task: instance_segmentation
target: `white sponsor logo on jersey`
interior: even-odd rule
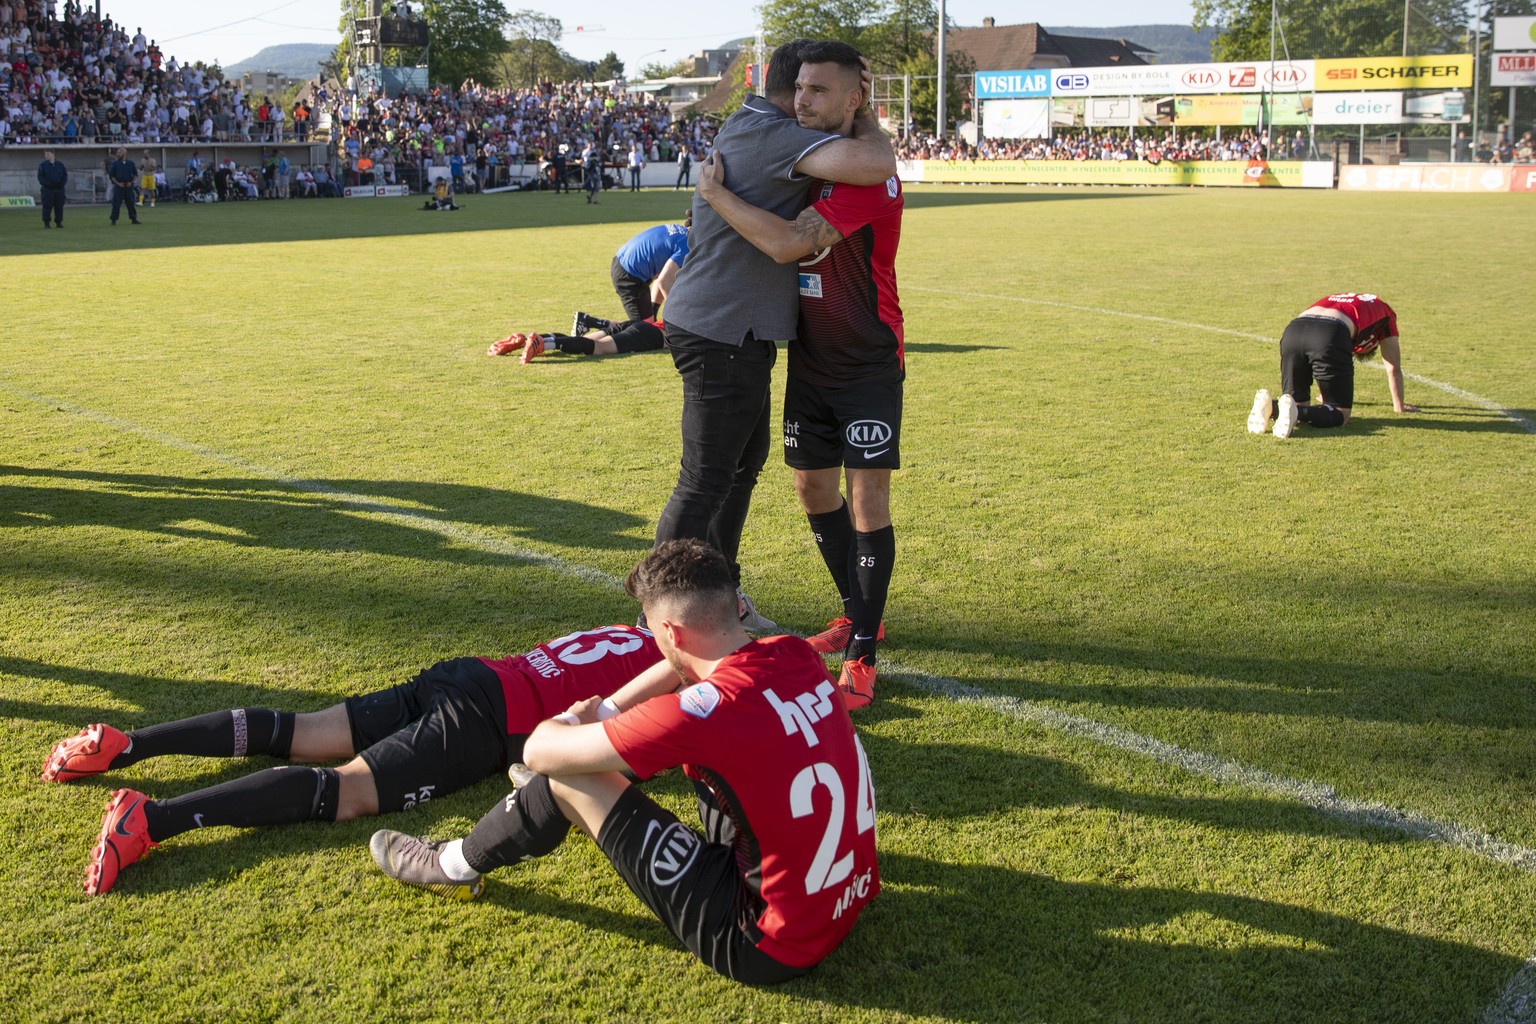
[[[701,682],[684,690],[680,695],[681,710],[688,714],[705,720],[713,712],[720,702],[720,695],[714,684],[707,682]]]

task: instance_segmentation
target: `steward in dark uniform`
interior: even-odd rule
[[[52,215],[52,224],[62,228],[62,214],[65,201],[68,173],[63,164],[55,159],[54,149],[45,149],[45,159],[39,164],[37,176],[41,191],[42,207],[42,218],[45,228],[50,228],[50,211]]]
[[[126,203],[130,220],[135,225],[140,223],[137,214],[136,200],[134,191],[138,174],[135,163],[128,159],[125,148],[118,148],[117,159],[108,167],[108,174],[112,184],[112,205],[110,220],[113,225],[117,223],[122,205]]]

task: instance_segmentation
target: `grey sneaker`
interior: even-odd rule
[[[1247,430],[1252,434],[1262,435],[1268,431],[1269,419],[1272,401],[1270,393],[1267,389],[1259,389],[1255,395],[1251,411],[1247,421]]]
[[[524,764],[519,762],[508,766],[507,774],[514,787],[520,789],[525,787],[538,775]]]
[[[439,849],[446,844],[442,841],[425,840],[390,830],[378,830],[371,838],[370,851],[377,865],[383,873],[404,883],[425,888],[446,898],[461,901],[469,901],[481,895],[484,889],[484,876],[477,876],[472,882],[459,882],[448,877],[439,864]]]
[[[743,628],[751,632],[773,632],[779,629],[777,624],[767,619],[758,612],[752,599],[743,592],[738,591],[738,599],[739,615]]]
[[[1288,394],[1282,394],[1278,403],[1277,416],[1273,426],[1273,436],[1279,438],[1289,438],[1299,418],[1297,404],[1292,396]]]

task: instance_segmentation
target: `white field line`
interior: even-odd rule
[[[1185,749],[1163,741],[1033,702],[995,693],[885,661],[881,674],[895,677],[929,693],[972,704],[1049,729],[1152,758],[1202,776],[1267,792],[1356,824],[1388,829],[1417,838],[1454,846],[1530,873],[1536,873],[1536,850],[1509,843],[1482,832],[1383,805],[1341,798],[1326,784],[1283,777],[1233,761]],[[335,500],[361,512],[432,533],[487,553],[510,557],[606,589],[621,589],[619,577],[521,547],[496,535],[301,478],[107,414],[31,392],[0,380],[0,389],[45,407],[61,410],[231,468],[252,477]]]
[[[1478,831],[1377,803],[1354,801],[1337,796],[1330,785],[1286,778],[1233,761],[1183,749],[1173,744],[1032,702],[994,693],[888,662],[883,671],[927,692],[980,706],[1041,727],[1141,755],[1204,777],[1259,790],[1300,803],[1346,822],[1403,833],[1413,838],[1453,846],[1528,873],[1536,873],[1536,851]],[[470,547],[517,559],[597,586],[616,589],[622,585],[616,576],[553,556],[527,550],[487,533],[300,478],[95,410],[43,396],[0,380],[1,389],[35,404],[68,412],[300,491],[333,498],[360,511],[402,524],[421,528]],[[1536,956],[1534,952],[1481,1017],[1483,1024],[1526,1024],[1536,1020]],[[976,296],[1027,302],[1172,324],[1265,341],[1267,337],[1156,317],[1003,296]],[[1487,402],[1488,408],[1505,413],[1535,433],[1536,428],[1520,417]]]
[[[1509,982],[1497,1000],[1486,1008],[1480,1019],[1480,1024],[1529,1024],[1536,1019],[1536,953],[1533,953],[1522,968]]]
[[[994,301],[1019,303],[1161,324],[1269,343],[1278,343],[1278,337],[1264,335],[1139,313],[1078,305],[1011,295],[963,292],[940,289],[903,286],[903,291],[920,292]],[[1405,371],[1404,376],[1408,379],[1455,396],[1509,419],[1527,432],[1536,434],[1536,421],[1483,397],[1450,384]],[[1372,366],[1384,372],[1385,368],[1378,360],[1363,365]]]
[[[295,477],[281,471],[94,410],[29,391],[0,379],[0,390],[42,406],[66,412],[223,465],[251,477],[269,481],[299,491],[325,497],[389,522],[434,533],[452,542],[493,554],[511,558],[590,584],[611,589],[622,589],[622,581],[616,576],[524,548],[486,531],[477,530],[418,511],[393,506],[378,498],[351,493],[316,482]]]

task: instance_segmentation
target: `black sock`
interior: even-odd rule
[[[561,351],[577,354],[592,355],[595,350],[595,342],[593,338],[560,334],[544,335],[546,344]]]
[[[462,852],[468,865],[481,873],[553,852],[563,841],[571,825],[555,802],[547,777],[537,775],[531,782],[510,794],[486,814],[463,841]]]
[[[1313,427],[1326,428],[1343,426],[1344,421],[1343,413],[1334,407],[1327,405],[1308,405],[1298,407],[1299,420]]]
[[[604,332],[611,336],[617,333],[623,329],[627,321],[617,321],[605,319],[593,319],[589,318],[588,323],[598,327]]]
[[[845,610],[849,605],[852,595],[849,567],[853,556],[854,531],[846,502],[830,513],[806,514],[814,539],[831,574]]]
[[[251,827],[291,823],[315,819],[335,821],[341,776],[335,769],[303,766],[280,766],[168,800],[153,800],[144,804],[149,837],[157,843],[191,829],[215,826]]]
[[[889,525],[879,530],[855,533],[855,563],[853,569],[857,588],[850,612],[853,627],[850,643],[850,656],[862,657],[869,664],[874,664],[875,644],[887,599],[893,571],[895,551],[894,527]]]
[[[238,757],[250,754],[265,754],[286,759],[289,755],[295,720],[295,713],[255,708],[244,708],[215,712],[129,732],[131,747],[111,761],[111,769],[120,769],[146,758],[174,754],[213,757]]]

